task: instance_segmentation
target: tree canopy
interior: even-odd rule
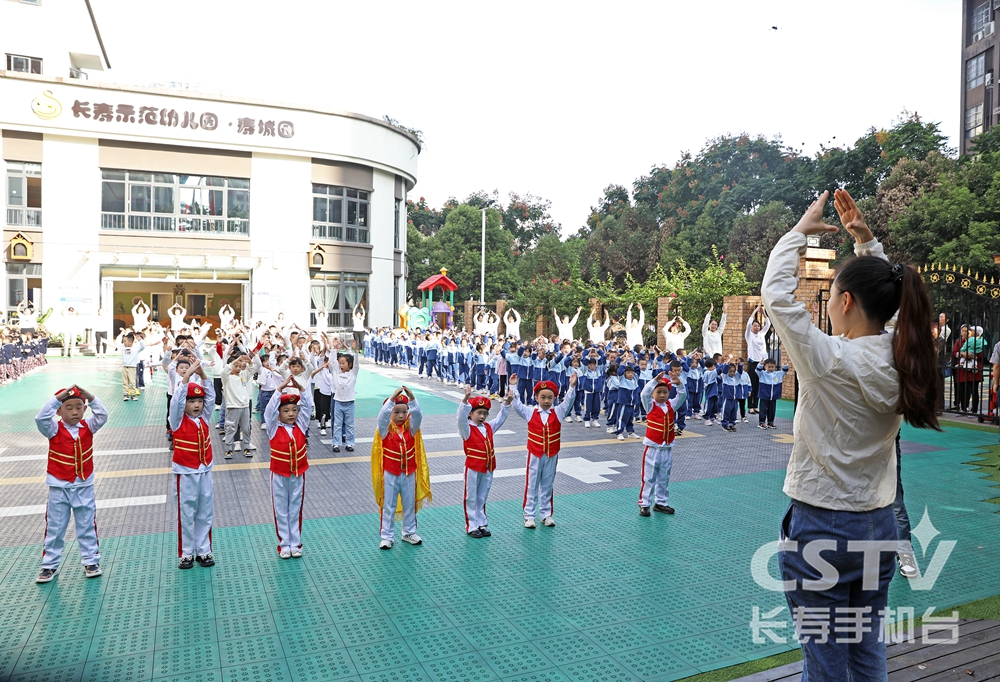
[[[729,134],[711,138],[698,153],[684,152],[674,166],[658,165],[628,186],[607,185],[575,235],[563,240],[560,226],[549,216],[550,202],[529,192],[511,193],[502,201],[496,192],[476,192],[460,202],[452,197],[438,210],[424,201],[408,201],[408,262],[413,300],[417,300],[415,286],[444,266],[461,289],[456,299],[478,299],[481,216],[479,208],[487,205],[486,299],[492,301],[504,293],[514,306],[550,315],[552,307],[570,311],[598,297],[620,317],[629,303],[641,302],[653,316],[657,297],[674,293],[685,317],[699,333],[701,320],[711,303],[721,304],[721,296],[758,289],[771,249],[821,191],[841,187],[851,192],[892,259],[919,264],[939,261],[989,272],[1000,246],[1000,134],[992,129],[978,138],[971,156],[955,157],[937,123],[924,121],[916,113],[904,112],[888,128],[873,127],[850,145],[831,140],[811,156],[775,137]],[[844,232],[823,237],[822,246],[837,249],[839,260],[853,253],[851,237]],[[830,205],[826,219],[835,225],[838,218]]]

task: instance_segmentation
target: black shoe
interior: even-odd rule
[[[212,554],[210,552],[209,554],[196,556],[195,560],[203,567],[209,567],[215,565],[215,562]]]
[[[669,514],[674,514],[675,512],[674,508],[673,508],[668,505],[655,504],[653,507],[653,511]]]
[[[193,568],[194,562],[194,558],[189,556],[185,556],[187,557],[182,557],[178,565],[178,568],[183,569],[189,569]]]
[[[344,449],[348,452],[354,452],[354,447],[350,445],[347,445]]]
[[[639,515],[645,517],[647,517],[651,516],[650,509],[649,507],[640,507],[639,510]]]
[[[491,533],[488,529],[488,528],[484,526],[477,529],[481,532],[483,537],[490,537]]]
[[[332,450],[333,453],[339,453],[340,451],[340,447],[337,445],[333,445]]]
[[[232,459],[233,457],[233,453],[231,450],[226,452],[224,456],[225,459]]]
[[[483,537],[483,535],[482,531],[478,529],[475,529],[469,532],[468,531],[468,535],[473,538],[478,539]]]

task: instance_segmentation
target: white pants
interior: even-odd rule
[[[211,553],[211,533],[214,516],[214,493],[212,471],[191,474],[175,474],[178,511],[178,557],[199,556]]]
[[[654,499],[656,504],[666,505],[669,497],[668,485],[670,472],[672,465],[672,445],[662,448],[646,446],[644,450],[641,472],[642,483],[638,503],[640,507],[651,507]]]
[[[415,505],[415,474],[399,475],[399,476],[384,472],[384,499],[381,518],[380,535],[382,540],[394,541],[395,527],[394,517],[397,505],[397,498],[401,496],[402,502],[403,524],[403,535],[416,534],[417,528]]]
[[[487,498],[491,487],[493,472],[481,473],[466,467],[465,472],[465,479],[464,498],[466,525],[466,532],[488,526],[488,521],[485,508]]]
[[[58,569],[64,547],[64,537],[68,527],[71,513],[75,519],[76,534],[81,557],[81,562],[84,566],[98,564],[100,559],[98,534],[96,523],[96,505],[93,485],[72,488],[49,487],[45,518],[45,528],[42,563],[42,569]]]
[[[554,508],[553,499],[553,486],[557,465],[558,455],[537,457],[529,453],[527,457],[525,490],[524,494],[523,511],[524,519],[536,519],[536,509],[538,517],[543,519],[552,516]]]
[[[298,476],[288,476],[277,475],[271,472],[271,483],[272,505],[278,542],[277,549],[279,553],[285,550],[301,549],[302,545],[301,540],[302,516],[305,480],[305,474]]]

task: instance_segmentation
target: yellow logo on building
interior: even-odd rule
[[[57,118],[62,112],[63,108],[60,102],[55,98],[51,90],[45,90],[38,96],[33,99],[31,104],[31,108],[35,115],[44,120],[49,120]]]

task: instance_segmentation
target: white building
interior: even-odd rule
[[[315,324],[314,309],[326,307],[329,327],[349,327],[351,307],[361,301],[368,311],[368,325],[392,325],[406,291],[405,195],[415,185],[419,142],[407,132],[378,120],[355,114],[166,89],[123,86],[86,78],[110,67],[89,3],[84,0],[0,0],[0,50],[7,58],[0,76],[0,151],[4,166],[4,312],[9,316],[22,299],[33,300],[38,310],[54,309],[48,328],[59,332],[63,307],[72,306],[88,319],[85,326],[113,333],[112,324],[131,323],[131,306],[141,297],[153,312],[152,319],[167,320],[166,309],[176,302],[187,308],[188,317],[217,321],[219,307],[229,302],[241,318],[271,319],[283,311],[287,320]],[[98,307],[111,314],[96,318]]]

